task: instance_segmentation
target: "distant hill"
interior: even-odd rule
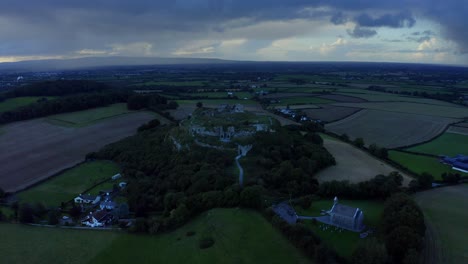
[[[112,57],[90,57],[71,59],[61,59],[39,60],[0,63],[0,71],[37,71],[60,70],[67,70],[102,67],[115,66],[163,65],[173,65],[196,64],[220,64],[235,63],[235,61],[205,58],[171,58],[149,57],[119,57],[116,56]]]

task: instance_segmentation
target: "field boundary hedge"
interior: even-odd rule
[[[442,136],[442,135],[446,133],[450,126],[453,126],[460,123],[464,123],[464,121],[461,121],[446,125],[444,129],[441,133],[430,139],[422,142],[417,143],[399,147],[391,149],[392,150],[399,150],[399,151],[403,150],[407,148],[410,148],[425,144],[437,139],[438,138]]]

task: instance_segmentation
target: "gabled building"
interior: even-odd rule
[[[101,199],[101,197],[99,196],[89,195],[91,194],[86,195],[80,194],[78,197],[74,198],[74,202],[77,204],[92,204],[94,205],[98,203]]]
[[[335,197],[333,206],[330,210],[326,212],[329,216],[329,224],[345,229],[356,232],[361,232],[365,227],[363,223],[364,217],[364,213],[358,208],[351,207],[346,205],[339,204],[337,196]]]
[[[107,224],[111,223],[113,216],[112,214],[104,210],[100,210],[93,213],[91,213],[83,219],[81,223],[84,225],[91,227],[102,227],[106,225]]]
[[[447,156],[443,156],[442,155],[441,162],[452,166],[452,169],[463,172],[468,173],[468,156],[461,155],[459,154],[452,158],[451,158]]]

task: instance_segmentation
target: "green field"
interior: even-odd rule
[[[226,92],[199,92],[197,93],[184,93],[180,94],[181,96],[204,97],[216,99],[221,98],[226,98],[228,97],[228,93]],[[233,92],[233,96],[235,96],[239,99],[241,99],[248,98],[248,99],[252,98],[252,94],[248,92]]]
[[[357,247],[361,238],[359,237],[359,233],[348,231],[339,232],[335,231],[333,232],[329,229],[324,231],[319,228],[320,223],[315,224],[310,220],[304,220],[302,221],[315,232],[326,244],[334,249],[341,256],[349,259],[354,251]],[[361,209],[364,213],[364,222],[368,227],[377,228],[381,220],[383,209],[383,202],[364,200],[340,200],[340,203]],[[309,216],[320,216],[321,210],[329,210],[333,204],[333,199],[326,200],[314,201],[309,209],[305,210],[298,206],[296,208],[298,215]]]
[[[205,81],[150,81],[148,82],[143,83],[139,84],[134,85],[136,86],[203,86],[207,85],[207,82]]]
[[[317,104],[323,104],[335,102],[333,100],[323,99],[324,98],[310,97],[292,97],[290,98],[286,98],[280,99],[280,103],[271,104],[274,105],[298,105]]]
[[[468,202],[468,184],[446,187],[417,193],[415,199],[422,209],[424,213],[427,223],[429,229],[433,235],[428,248],[426,250],[430,257],[439,256],[435,263],[468,263],[468,253],[467,249],[468,239],[468,227],[467,223],[468,215],[468,210],[465,209]],[[433,250],[441,252],[435,255]]]
[[[196,106],[197,102],[202,102],[203,105],[210,106],[216,106],[222,104],[238,104],[249,105],[253,105],[257,104],[257,102],[252,100],[234,99],[204,99],[200,100],[176,100],[176,101],[179,105],[183,105],[192,104]]]
[[[132,112],[133,111],[128,110],[125,103],[120,103],[118,104],[114,104],[106,107],[102,107],[81,111],[74,112],[55,115],[49,117],[48,119],[51,123],[56,124],[68,126],[83,126],[92,124],[97,121]]]
[[[289,263],[312,263],[302,253],[291,244],[257,212],[243,209],[213,209],[199,216],[189,223],[174,231],[155,236],[141,235],[133,235],[120,233],[78,230],[66,230],[43,228],[6,224],[0,224],[0,232],[2,236],[0,243],[0,254],[4,263],[276,263],[280,264]],[[215,240],[215,244],[210,248],[201,250],[198,245],[200,239],[209,235]],[[194,231],[196,235],[190,236],[185,234],[190,231]]]
[[[47,206],[59,206],[61,202],[65,202],[75,197],[95,184],[112,176],[119,172],[119,167],[114,163],[106,161],[96,161],[84,163],[33,187],[17,194],[20,202],[27,202],[32,203],[39,202],[43,203]],[[96,195],[99,190],[96,189]]]
[[[405,167],[409,170],[417,174],[420,174],[424,172],[428,172],[433,176],[435,180],[442,180],[441,175],[443,172],[450,173],[462,173],[458,171],[452,170],[450,166],[440,163],[437,158],[430,157],[419,155],[406,153],[398,151],[389,151],[389,157],[392,161],[396,162]]]
[[[343,106],[360,108],[386,111],[404,113],[408,113],[434,116],[456,118],[464,118],[468,117],[468,107],[464,107],[453,105],[440,105],[419,103],[409,102],[364,102],[362,103],[336,103],[333,105],[339,106]]]
[[[42,98],[46,98],[49,100],[55,98],[53,97],[16,97],[14,98],[8,99],[4,101],[0,102],[0,113],[3,112],[10,111],[20,107],[24,106],[37,102],[37,100]]]
[[[460,134],[450,133],[444,133],[444,134],[431,141],[427,143],[406,149],[407,150],[415,152],[431,154],[436,155],[441,155],[454,156],[458,154],[468,155],[468,136]]]

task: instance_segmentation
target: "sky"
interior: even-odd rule
[[[217,58],[235,60],[286,61],[374,61],[427,63],[468,65],[468,31],[465,26],[468,15],[468,2],[464,0],[246,0],[132,0],[83,0],[79,1],[55,0],[1,0],[0,5],[0,62],[43,59],[53,59],[104,56],[167,57]]]

